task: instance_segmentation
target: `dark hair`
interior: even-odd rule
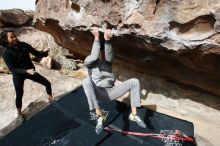
[[[0,45],[4,46],[8,45],[7,34],[7,33],[12,32],[14,33],[14,31],[10,30],[4,30],[4,31],[0,33]]]
[[[99,36],[100,46],[100,50],[103,51],[104,49],[105,40],[104,37],[104,33],[100,31],[99,32]]]

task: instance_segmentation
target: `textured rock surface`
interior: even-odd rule
[[[21,26],[27,24],[28,22],[31,18],[31,17],[26,14],[23,10],[17,9],[10,9],[8,10],[0,10],[0,24],[1,28],[3,26]]]
[[[100,1],[80,0],[52,0],[37,1],[36,12],[34,22],[35,27],[41,30],[52,34],[58,44],[63,46],[80,57],[85,57],[88,53],[92,44],[93,38],[88,29],[93,25],[97,25],[102,26],[103,22],[107,21],[109,27],[117,30],[117,36],[112,40],[117,54],[117,59],[123,63],[149,74],[160,76],[173,81],[178,82],[200,88],[216,95],[220,95],[220,79],[219,75],[220,69],[220,61],[219,57],[220,49],[219,43],[220,33],[220,0],[214,0],[205,1],[201,0],[181,0],[125,0],[121,1],[113,0]]]
[[[64,56],[57,56],[59,55],[53,57],[54,61],[54,67],[56,65],[55,69],[56,68],[64,68],[68,69],[75,70],[78,68],[76,62],[73,60],[71,60]]]
[[[24,41],[30,44],[35,48],[38,50],[42,50],[46,48],[50,48],[50,53],[48,54],[52,57],[53,57],[57,55],[67,55],[69,54],[68,50],[65,49],[55,43],[53,37],[49,34],[38,30],[30,26],[31,27],[24,27],[14,28],[10,28],[12,29],[16,32],[18,37],[20,41]]]

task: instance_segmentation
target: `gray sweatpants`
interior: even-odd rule
[[[134,78],[127,80],[123,82],[118,85],[114,86],[111,88],[105,88],[97,87],[93,81],[89,77],[84,79],[82,84],[88,101],[90,111],[91,110],[98,108],[99,108],[98,101],[102,99],[108,99],[112,100],[116,99],[120,97],[129,91],[130,91],[131,105],[131,107],[139,107],[141,106],[140,101],[140,85],[139,80]]]

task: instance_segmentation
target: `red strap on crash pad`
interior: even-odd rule
[[[103,128],[107,131],[119,132],[120,133],[128,135],[141,136],[143,137],[150,136],[148,137],[162,138],[160,139],[164,138],[168,138],[177,140],[188,141],[195,143],[194,139],[193,139],[190,137],[182,133],[178,130],[176,130],[174,134],[170,135],[159,134],[149,133],[145,133],[135,132],[120,130],[107,127]]]

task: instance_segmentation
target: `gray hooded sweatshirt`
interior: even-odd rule
[[[84,64],[88,69],[88,70],[90,77],[97,87],[109,88],[113,87],[116,79],[114,74],[112,72],[112,63],[114,58],[114,54],[112,46],[110,42],[111,41],[105,41],[105,60],[101,60],[99,59],[100,51],[100,42],[96,40],[95,40],[92,47],[91,54],[85,58]]]

